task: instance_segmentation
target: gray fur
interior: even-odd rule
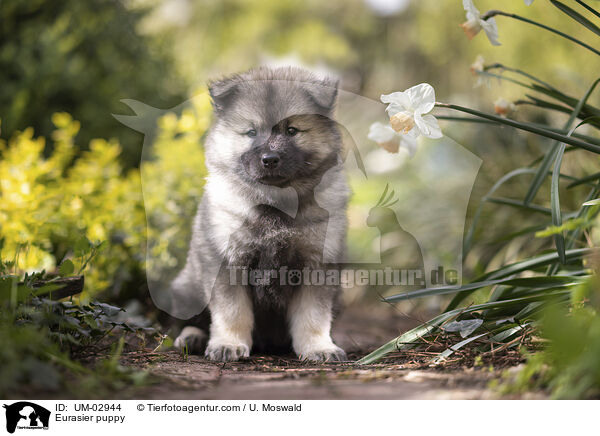
[[[204,194],[194,221],[187,262],[171,288],[172,304],[182,306],[199,299],[207,302],[211,317],[210,338],[204,355],[213,360],[236,360],[249,355],[251,349],[263,352],[284,352],[294,350],[301,358],[313,360],[345,360],[345,353],[331,342],[329,331],[335,305],[340,290],[336,287],[279,286],[278,279],[262,286],[248,287],[230,284],[228,267],[235,266],[270,270],[285,266],[290,269],[325,268],[323,258],[343,260],[347,224],[345,212],[349,191],[341,166],[342,142],[338,128],[332,119],[337,89],[337,81],[320,78],[304,70],[293,68],[268,69],[260,68],[211,83],[210,88],[216,117],[205,141],[206,164],[209,172]],[[276,169],[266,169],[261,157],[266,151],[277,153],[282,158]],[[179,345],[191,341],[189,336],[178,341]],[[255,130],[255,137],[247,133]]]

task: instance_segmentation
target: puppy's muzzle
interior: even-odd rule
[[[274,169],[278,167],[280,162],[280,155],[274,152],[268,152],[263,154],[262,153],[261,160],[262,164],[264,168],[269,169]]]

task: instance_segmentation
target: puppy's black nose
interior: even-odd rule
[[[277,167],[279,163],[280,159],[279,155],[277,153],[269,152],[270,153],[265,153],[261,156],[261,160],[264,167],[269,169],[273,169]]]

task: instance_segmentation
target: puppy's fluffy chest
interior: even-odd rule
[[[305,266],[318,264],[323,256],[323,248],[322,243],[326,229],[328,213],[315,204],[300,206],[295,218],[277,208],[267,205],[258,205],[253,207],[240,227],[238,231],[230,236],[228,250],[228,261],[233,265],[265,270],[278,269],[283,266],[291,268],[301,268]]]

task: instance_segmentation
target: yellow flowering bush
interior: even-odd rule
[[[75,245],[84,237],[91,241],[105,241],[103,249],[86,270],[86,294],[96,293],[111,286],[118,287],[132,278],[132,273],[145,268],[146,246],[154,252],[149,258],[174,263],[168,252],[175,246],[179,251],[189,232],[189,224],[201,193],[205,175],[203,155],[201,148],[202,138],[210,122],[210,103],[207,91],[203,91],[179,117],[170,112],[158,120],[158,131],[148,160],[141,165],[144,178],[144,196],[139,168],[124,171],[119,159],[122,146],[115,140],[95,139],[90,142],[88,151],[81,152],[74,141],[80,126],[68,113],[55,113],[51,120],[57,129],[53,132],[51,148],[44,137],[35,137],[32,128],[19,132],[8,141],[0,141],[0,238],[3,242],[1,256],[4,261],[15,260],[15,268],[21,271],[54,270],[64,257],[75,257]],[[144,201],[150,212],[146,221]]]
[[[204,90],[190,101],[188,107],[184,109],[179,117],[171,112],[158,119],[158,131],[152,148],[148,151],[149,159],[141,164],[144,199],[148,222],[148,262],[146,270],[150,278],[154,278],[165,273],[167,269],[173,270],[180,266],[184,260],[190,235],[191,223],[203,190],[206,173],[203,151],[200,146],[211,121],[211,104],[208,92]]]

